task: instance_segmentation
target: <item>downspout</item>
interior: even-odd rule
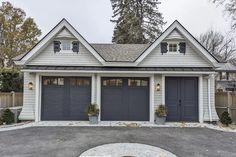
[[[211,104],[211,98],[210,85],[211,79],[210,81],[211,77],[209,74],[208,81],[208,105],[209,115],[209,119],[211,123],[212,121],[212,117]]]

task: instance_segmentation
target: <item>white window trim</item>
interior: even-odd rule
[[[178,54],[179,52],[179,42],[167,42],[168,44],[167,48],[168,52],[168,54]],[[174,51],[169,51],[169,45],[171,44],[176,44],[177,46],[177,51],[173,52]]]

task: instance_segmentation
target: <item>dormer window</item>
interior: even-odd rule
[[[169,47],[168,51],[171,52],[177,52],[178,47],[177,44],[178,43],[171,43],[167,44],[169,45],[168,49]]]
[[[71,42],[69,41],[62,41],[62,50],[65,51],[71,50]]]
[[[161,45],[161,51],[162,55],[166,53],[175,54],[180,53],[185,54],[186,52],[186,43],[184,42],[162,42]]]
[[[54,52],[57,53],[55,52],[66,53],[71,53],[75,52],[78,53],[79,51],[79,41],[65,40],[62,40],[58,41],[54,41]]]

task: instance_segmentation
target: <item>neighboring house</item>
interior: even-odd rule
[[[216,78],[216,87],[217,91],[235,91],[236,89],[236,62],[235,60],[231,60],[228,62],[216,69],[217,72],[218,70],[218,74]]]
[[[160,37],[153,44],[95,44],[89,43],[77,32],[73,26],[63,19],[29,52],[14,59],[15,63],[21,66],[24,73],[24,102],[23,109],[19,118],[23,120],[48,121],[53,120],[89,120],[85,111],[89,103],[96,103],[100,108],[100,114],[99,119],[102,121],[147,121],[154,122],[154,112],[157,106],[161,104],[166,104],[168,108],[168,121],[200,122],[207,121],[216,121],[218,118],[215,108],[215,69],[219,64],[218,60],[211,55],[177,20],[168,27]]]

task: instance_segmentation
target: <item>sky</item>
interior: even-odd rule
[[[87,40],[92,43],[109,43],[111,42],[114,26],[110,21],[112,14],[112,10],[110,0],[36,0],[7,0],[10,2],[16,7],[18,7],[22,9],[26,12],[26,16],[34,18],[35,21],[42,32],[41,38],[49,32],[62,18],[66,18],[85,38]],[[223,33],[227,33],[230,29],[230,19],[223,11],[223,7],[214,5],[208,0],[160,0],[161,4],[159,5],[159,9],[163,14],[164,19],[167,23],[164,27],[164,29],[168,27],[174,20],[178,20],[182,25],[196,37],[199,37],[201,33],[203,33],[210,29],[214,29]],[[0,0],[1,3],[4,0]]]

